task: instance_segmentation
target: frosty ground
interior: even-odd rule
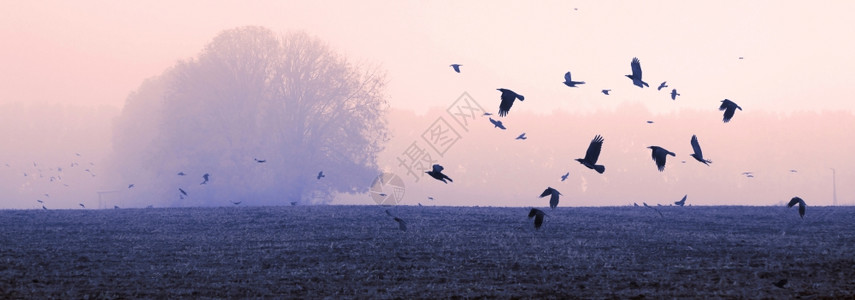
[[[284,206],[278,207],[166,208],[102,210],[0,210],[0,298],[54,298],[295,297],[306,298],[354,296],[362,298],[479,298],[484,297],[593,298],[730,297],[768,298],[855,297],[855,207],[809,207],[803,221],[793,207],[656,207],[663,215],[644,207],[562,207],[549,211],[541,231],[534,229],[526,208],[377,206]],[[408,231],[400,231],[386,210],[408,221]],[[783,278],[789,281],[783,289],[772,285]]]

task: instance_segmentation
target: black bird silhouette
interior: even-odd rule
[[[653,122],[655,121],[649,120],[647,121],[646,122],[646,123],[651,124],[655,123]]]
[[[526,138],[525,133],[520,134],[516,139],[519,140],[523,140],[527,139],[527,136]]]
[[[206,184],[209,180],[209,175],[210,174],[206,173],[202,176],[204,181],[199,184],[202,185]]]
[[[678,91],[676,89],[672,89],[671,94],[671,98],[672,100],[676,100],[676,97],[681,95],[680,94],[676,92]]]
[[[664,88],[668,87],[667,82],[668,81],[664,81],[658,86],[657,90],[660,90]]]
[[[460,73],[460,66],[463,66],[459,64],[451,64],[450,66],[452,67],[455,72]]]
[[[604,172],[605,168],[603,165],[596,165],[599,156],[601,151],[602,145],[604,140],[600,135],[596,135],[589,145],[586,153],[585,158],[577,158],[576,161],[577,161],[585,166],[590,169],[594,169],[596,171],[601,174]]]
[[[503,130],[506,130],[506,126],[505,128],[503,124],[500,120],[495,120],[491,118],[489,118],[489,120],[494,126],[494,128],[499,128]]]
[[[129,184],[128,187],[128,189],[132,188],[136,185],[132,184]]]
[[[44,203],[43,200],[39,200],[41,199],[37,200],[38,203]]]
[[[434,197],[430,196],[429,195],[428,200],[434,201],[432,200],[435,200]]]
[[[646,207],[653,210],[659,214],[661,216],[659,217],[664,217],[664,216],[659,210],[654,207],[650,206],[645,202],[643,202],[644,207]]]
[[[47,210],[47,209],[43,204],[42,206],[43,210]]]
[[[656,164],[658,169],[660,172],[664,171],[667,155],[675,156],[675,153],[668,151],[668,150],[658,146],[650,146],[646,148],[652,149],[652,157]]]
[[[571,74],[569,71],[565,73],[564,77],[565,81],[563,83],[569,87],[577,87],[575,86],[581,84],[585,84],[585,82],[583,81],[573,81],[571,78]]]
[[[682,207],[683,206],[685,205],[685,202],[687,198],[687,195],[683,195],[685,196],[679,201],[676,201],[675,204]]]
[[[290,202],[291,206],[295,206],[299,203],[297,201],[294,201]]]
[[[114,204],[114,209],[120,209],[120,207],[119,207],[115,205]]]
[[[407,231],[406,222],[402,219],[398,217],[393,215],[389,210],[385,210],[386,214],[390,216],[397,222],[398,222],[399,228],[402,231]]]
[[[549,187],[548,186],[540,196],[540,198],[547,197],[545,196],[550,196],[550,201],[549,203],[551,208],[554,209],[556,208],[559,202],[559,195],[561,195],[561,193],[557,190],[553,188]]]
[[[424,172],[426,173],[432,177],[443,182],[447,184],[449,182],[453,182],[453,180],[446,175],[441,172],[445,169],[440,165],[438,164],[434,164],[431,171]],[[445,182],[447,178],[448,182]]]
[[[742,108],[732,101],[727,99],[721,100],[722,104],[719,108],[720,111],[724,111],[723,120],[726,123],[730,121],[734,115],[736,109],[742,110]]]
[[[406,232],[407,230],[406,222],[402,219],[398,217],[395,217],[393,218],[397,223],[398,221],[399,229],[402,231]]]
[[[697,139],[696,135],[693,135],[691,139],[691,143],[694,153],[690,155],[696,159],[696,160],[705,164],[709,166],[709,163],[712,163],[712,161],[704,159],[701,148]]]
[[[795,169],[791,169],[791,170],[788,171],[792,173],[796,173],[799,171]]]
[[[488,112],[484,112],[482,116],[490,116],[494,114]]]
[[[529,213],[528,216],[530,218],[534,217],[534,225],[536,229],[538,229],[542,226],[545,213],[542,211],[538,209],[534,208],[532,208]]]
[[[184,196],[188,196],[187,192],[181,188],[178,188],[179,192]]]
[[[254,161],[258,163],[265,163],[266,161],[267,160],[263,160],[255,158],[254,157]]]
[[[629,78],[633,81],[633,84],[641,88],[646,87],[644,86],[650,87],[646,82],[642,81],[642,72],[640,62],[637,57],[632,59],[631,63],[632,75],[624,75]]]
[[[241,201],[231,201],[232,204],[237,205],[241,204],[243,202]]]
[[[568,177],[569,176],[569,172],[565,173],[565,174],[561,176],[561,181],[565,181]]]
[[[323,173],[323,171],[320,171],[317,176],[317,178],[316,176],[317,180],[319,180],[324,177],[326,176]]]
[[[609,95],[609,92],[612,90],[610,89],[603,89],[601,92],[606,95]]]
[[[84,204],[80,203],[79,202],[79,206],[83,208],[85,208]]]
[[[499,108],[499,117],[503,117],[507,115],[515,100],[518,99],[521,101],[524,101],[524,96],[517,93],[509,89],[499,88],[497,90],[502,92],[501,97],[500,95],[501,101]]]
[[[183,172],[178,172],[177,175],[180,176],[184,176],[187,175]]]
[[[779,288],[785,288],[785,287],[788,282],[788,280],[787,279],[783,279],[777,282],[773,283],[773,285]],[[741,57],[740,58],[741,60]]]
[[[803,218],[805,214],[806,203],[802,199],[798,197],[793,197],[790,201],[787,206],[788,208],[792,207],[797,204],[798,204],[799,208],[798,207],[800,217]]]

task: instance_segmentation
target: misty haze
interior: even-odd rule
[[[820,8],[797,2],[654,3],[400,2],[269,3],[243,4],[214,1],[202,10],[191,3],[0,3],[0,38],[10,43],[0,50],[0,236],[5,267],[0,268],[0,295],[11,298],[357,297],[362,298],[533,297],[537,298],[724,297],[749,298],[852,297],[855,284],[852,262],[855,183],[855,85],[855,45],[844,40],[855,24],[848,15],[855,3],[832,3]]]

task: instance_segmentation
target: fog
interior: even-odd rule
[[[549,185],[564,193],[561,205],[624,205],[638,202],[668,204],[689,193],[688,204],[768,205],[799,195],[811,205],[832,205],[831,168],[835,168],[838,204],[855,203],[852,151],[855,81],[855,44],[845,37],[851,35],[853,2],[835,2],[811,6],[799,1],[614,3],[550,1],[534,4],[513,1],[471,2],[302,1],[239,3],[225,1],[128,3],[107,1],[4,2],[0,8],[0,62],[0,208],[91,208],[218,205],[287,205],[291,203],[374,204],[366,190],[380,171],[398,174],[407,183],[403,204],[533,206],[545,201],[534,197]],[[321,78],[347,87],[358,81],[377,84],[362,96],[378,106],[342,102],[330,109],[311,99],[301,103],[329,124],[310,123],[302,131],[275,123],[304,116],[270,99],[300,99],[290,87],[253,89],[246,73],[217,73],[227,68],[251,63],[252,58],[233,56],[232,65],[211,63],[212,44],[221,32],[258,25],[279,37],[301,31],[318,40],[337,59]],[[426,177],[415,180],[396,159],[440,117],[459,130],[459,139],[443,155],[433,154],[455,183],[445,184]],[[508,88],[527,96],[502,120],[509,129],[501,132],[479,115],[463,128],[447,110],[464,91],[487,112],[497,113],[499,88]],[[597,133],[606,138],[600,160],[607,168],[601,176],[575,162]],[[646,146],[659,145],[675,152],[663,173],[656,170]],[[638,57],[651,88],[637,89],[626,77],[633,57]],[[696,134],[711,165],[706,167],[689,157],[691,135]],[[718,104],[727,98],[742,106],[730,123],[722,123]],[[566,71],[585,84],[571,89],[561,83]],[[369,107],[352,119],[340,118],[355,107]],[[267,68],[259,83],[282,75]],[[682,95],[674,101],[667,96],[672,87]],[[199,185],[205,172],[212,176],[209,185]],[[654,88],[665,80],[670,87],[659,92]],[[320,169],[328,175],[324,180],[314,179]],[[191,193],[181,200],[178,187]],[[513,139],[524,131],[530,139]],[[360,74],[340,78],[328,74]],[[461,64],[459,74],[449,64]],[[307,89],[335,94],[335,90]]]

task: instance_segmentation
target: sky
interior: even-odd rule
[[[410,110],[423,115],[435,108],[445,108],[465,91],[492,112],[500,99],[496,88],[508,88],[526,96],[526,101],[517,103],[511,112],[548,114],[558,111],[586,114],[613,112],[624,105],[641,102],[652,115],[672,115],[684,111],[715,111],[723,98],[732,99],[746,110],[768,112],[785,116],[798,112],[855,111],[851,95],[855,94],[855,44],[850,37],[855,33],[855,22],[849,14],[855,10],[855,2],[829,1],[808,5],[802,1],[648,1],[644,2],[564,1],[254,1],[156,1],[134,2],[98,1],[3,1],[0,10],[0,104],[100,106],[121,110],[128,96],[146,79],[160,74],[180,60],[192,58],[220,31],[246,25],[264,26],[276,32],[303,30],[321,39],[359,65],[379,67],[387,72],[390,107],[396,110]],[[649,88],[637,89],[626,77],[632,57],[639,57]],[[566,71],[587,84],[572,89],[561,84]],[[673,87],[682,95],[674,102],[666,94]],[[844,149],[855,149],[850,139],[835,144]],[[463,64],[460,75],[450,70],[451,63]],[[667,80],[669,89],[657,92],[655,87]],[[610,97],[600,93],[601,89],[612,89]],[[404,133],[394,139],[413,140]],[[0,153],[11,157],[11,146]]]

